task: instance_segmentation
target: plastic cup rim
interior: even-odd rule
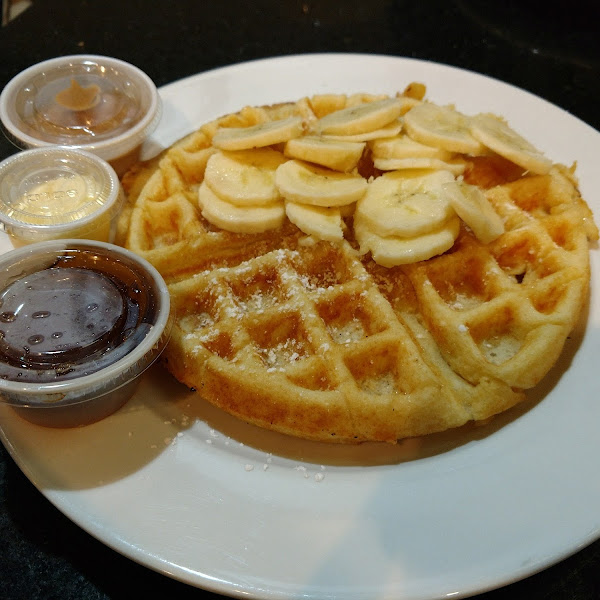
[[[59,234],[67,232],[71,229],[79,229],[94,221],[113,208],[120,198],[120,181],[114,169],[105,160],[94,154],[79,148],[68,146],[53,146],[34,148],[22,151],[5,159],[0,165],[0,169],[7,163],[12,161],[25,160],[30,156],[35,156],[51,152],[76,154],[93,161],[103,168],[110,180],[110,200],[102,205],[94,212],[72,222],[55,224],[31,224],[15,219],[4,213],[0,212],[0,221],[16,230],[25,229],[39,233],[54,233]]]
[[[130,352],[112,364],[91,374],[61,382],[35,383],[0,379],[0,393],[5,392],[16,394],[29,395],[76,392],[86,388],[90,388],[116,377],[121,373],[124,373],[144,357],[160,340],[167,329],[170,319],[170,296],[166,283],[158,271],[147,260],[124,248],[107,242],[73,239],[65,239],[40,242],[13,250],[0,256],[0,264],[6,262],[6,257],[10,255],[11,262],[15,262],[33,254],[43,254],[52,250],[58,252],[67,250],[74,246],[82,246],[92,249],[100,249],[106,252],[117,253],[134,263],[141,269],[147,272],[155,283],[159,293],[157,301],[159,308],[156,322],[152,324],[152,329],[142,342]],[[152,363],[150,362],[142,370],[133,372],[132,376],[110,389],[115,389],[138,377]],[[40,407],[47,406],[39,402]],[[76,400],[73,404],[80,403]],[[52,407],[51,403],[46,407]]]
[[[151,133],[158,124],[162,111],[162,103],[156,86],[150,77],[143,71],[134,65],[117,58],[92,54],[78,54],[52,58],[30,66],[13,77],[6,85],[0,94],[0,121],[14,144],[24,149],[33,149],[59,145],[55,142],[46,141],[30,135],[20,130],[10,116],[8,105],[9,98],[32,74],[45,68],[65,63],[70,60],[82,63],[86,61],[98,62],[102,61],[110,65],[117,65],[134,73],[143,81],[150,93],[151,99],[149,109],[139,122],[130,129],[112,138],[105,139],[95,143],[69,144],[70,148],[82,149],[93,153],[106,160],[113,160],[129,152],[139,144],[145,137]]]

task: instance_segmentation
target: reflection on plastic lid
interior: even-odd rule
[[[28,242],[65,237],[82,237],[103,222],[107,231],[102,237],[108,242],[110,222],[118,213],[122,199],[121,187],[115,172],[106,162],[94,155],[77,149],[61,147],[50,147],[25,151],[12,156],[0,163],[0,219],[7,233]]]
[[[124,404],[132,394],[141,376],[158,358],[167,343],[172,325],[169,292],[160,274],[148,263],[124,248],[87,240],[66,240],[39,243],[0,256],[0,402],[9,404],[25,418],[35,423],[56,427],[69,427],[87,424],[107,416]]]
[[[155,127],[160,117],[160,102],[156,88],[148,76],[132,65],[112,58],[88,55],[77,55],[52,59],[30,67],[12,79],[0,96],[0,115],[7,137],[20,148],[29,148],[52,144],[59,144],[85,148],[108,160],[121,156],[140,143]]]

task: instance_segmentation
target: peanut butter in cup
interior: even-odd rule
[[[23,149],[52,145],[63,145],[81,148],[96,154],[115,166],[119,175],[130,166],[123,157],[130,157],[130,162],[137,159],[136,152],[145,138],[154,130],[160,118],[161,106],[157,90],[150,78],[137,68],[125,62],[107,57],[88,55],[77,55],[52,59],[30,67],[12,79],[0,96],[0,116],[6,135],[14,144]]]

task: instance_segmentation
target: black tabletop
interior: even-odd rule
[[[134,64],[149,74],[158,86],[219,66],[265,57],[312,52],[352,52],[373,53],[432,60],[486,74],[524,88],[556,104],[600,130],[600,46],[598,40],[600,8],[585,8],[593,3],[574,1],[560,5],[538,1],[428,0],[251,0],[183,0],[168,2],[136,0],[33,0],[32,5],[0,30],[0,89],[16,74],[33,63],[60,55],[83,53],[112,55]],[[218,598],[213,594],[198,590],[149,570],[116,553],[71,523],[25,478],[4,448],[0,446],[0,597],[7,599],[107,599],[127,597]],[[554,566],[524,580],[478,596],[483,600],[502,600],[516,598],[585,600],[600,599],[600,542],[596,542]],[[16,151],[4,138],[0,142],[0,159]]]

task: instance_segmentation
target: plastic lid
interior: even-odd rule
[[[68,269],[50,268],[35,272],[13,282],[2,293],[0,350],[4,358],[11,361],[24,371],[25,375],[32,370],[67,369],[78,357],[97,356],[114,342],[111,338],[118,337],[122,332],[126,311],[122,295],[112,280],[95,271],[88,269]],[[95,365],[99,365],[99,360],[94,360]]]
[[[50,147],[25,151],[15,154],[0,163],[0,219],[8,233],[18,235],[39,233],[60,235],[75,227],[83,227],[114,207],[116,202],[121,198],[119,181],[115,172],[106,162],[95,155],[77,149],[61,147]]]
[[[67,145],[86,149],[110,161],[134,149],[157,126],[161,112],[160,98],[152,80],[138,68],[117,59],[92,55],[75,55],[52,59],[29,67],[11,80],[0,95],[0,118],[8,138],[20,148],[32,148],[50,145]]]
[[[163,279],[151,264],[126,249],[110,244],[85,240],[62,240],[39,243],[12,251],[0,257],[0,372],[0,401],[19,406],[65,406],[99,397],[104,399],[106,393],[123,387],[143,373],[158,357],[168,341],[172,324],[169,292]]]

